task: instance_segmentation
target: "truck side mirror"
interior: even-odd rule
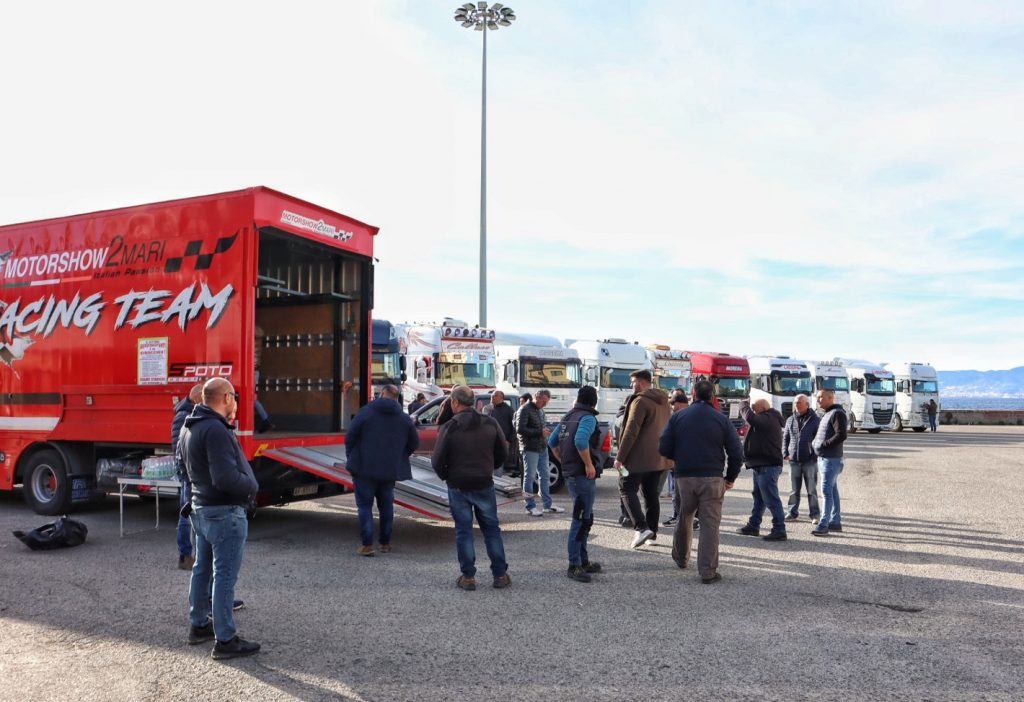
[[[587,383],[597,383],[597,371],[596,367],[586,367],[584,374],[584,378]]]
[[[399,355],[399,367],[401,371],[406,371],[407,367],[406,362],[406,357],[403,355]],[[403,376],[403,380],[405,379]]]
[[[403,370],[400,374],[400,378],[401,382],[405,383],[407,379],[407,375],[403,368]],[[404,362],[402,365],[403,367],[404,368]]]
[[[766,374],[759,377],[759,386],[762,391],[766,392],[770,392],[769,382],[769,378]]]

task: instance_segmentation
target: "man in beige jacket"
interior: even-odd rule
[[[638,370],[630,374],[634,394],[628,399],[619,441],[615,466],[620,472],[619,488],[621,497],[636,531],[630,547],[637,548],[649,540],[655,540],[660,516],[659,489],[662,473],[668,466],[659,453],[659,438],[668,422],[671,413],[666,392],[654,387],[651,373],[647,370]],[[642,493],[644,505],[642,510],[638,493]]]

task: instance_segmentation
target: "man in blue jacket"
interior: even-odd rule
[[[388,384],[382,387],[379,398],[371,402],[360,410],[347,430],[345,441],[348,471],[354,478],[356,500],[360,525],[361,543],[357,550],[358,555],[373,556],[375,552],[373,544],[373,505],[376,500],[379,517],[379,541],[381,554],[390,552],[394,513],[394,489],[396,481],[408,480],[412,477],[409,456],[419,447],[419,436],[412,419],[403,412],[399,402],[400,392],[396,386]]]
[[[234,590],[241,564],[248,531],[246,510],[258,491],[258,483],[228,420],[237,411],[238,396],[230,382],[222,378],[214,378],[205,383],[201,402],[185,421],[180,440],[180,450],[192,488],[191,519],[196,538],[196,560],[192,573],[189,595],[191,624],[188,640],[189,644],[199,644],[217,638],[211,657],[221,659],[250,655],[260,651],[260,644],[244,640],[237,636],[233,615]],[[213,622],[209,622],[211,611],[211,594]]]
[[[801,393],[794,398],[794,413],[788,418],[783,435],[783,445],[784,459],[789,462],[791,482],[791,491],[788,502],[786,521],[798,521],[802,486],[806,486],[810,521],[817,523],[820,517],[820,510],[817,492],[817,458],[811,445],[819,426],[820,419],[816,413],[810,409],[809,397]]]
[[[675,485],[680,497],[680,514],[674,532],[672,555],[677,566],[685,569],[688,565],[693,534],[693,519],[699,508],[701,524],[698,548],[698,570],[703,584],[712,584],[722,579],[718,571],[719,534],[724,493],[733,487],[742,465],[743,451],[736,429],[726,417],[712,406],[714,387],[708,380],[697,382],[694,391],[695,402],[687,408],[672,415],[659,440],[659,454],[674,460]]]
[[[180,434],[186,419],[192,412],[196,405],[202,403],[202,392],[203,386],[200,382],[192,387],[188,396],[182,399],[175,407],[171,430],[171,446],[174,452],[176,475],[181,484],[179,510],[191,502],[191,487],[187,477],[179,446]],[[177,534],[178,552],[178,568],[184,570],[191,570],[195,560],[193,556],[191,524],[188,517],[179,514]]]

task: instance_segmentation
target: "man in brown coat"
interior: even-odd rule
[[[620,472],[620,495],[636,531],[630,547],[637,548],[648,540],[655,540],[660,516],[659,490],[662,472],[668,467],[659,452],[659,438],[668,422],[671,412],[666,393],[660,389],[652,387],[652,374],[646,370],[637,370],[630,375],[634,393],[628,401],[623,421],[615,466]],[[642,493],[645,510],[641,508],[638,492]]]

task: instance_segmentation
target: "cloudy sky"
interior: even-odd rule
[[[1024,55],[1024,4],[1000,2],[753,2],[515,1],[516,25],[489,34],[489,326],[573,338],[612,337],[737,353],[930,361],[942,369],[993,369],[1024,365]],[[273,187],[379,226],[376,316],[404,322],[454,317],[477,322],[480,144],[480,33],[460,28],[451,18],[458,1],[178,2],[155,11],[148,2],[20,3],[5,9],[0,55],[4,106],[0,114],[0,224],[259,185]]]

